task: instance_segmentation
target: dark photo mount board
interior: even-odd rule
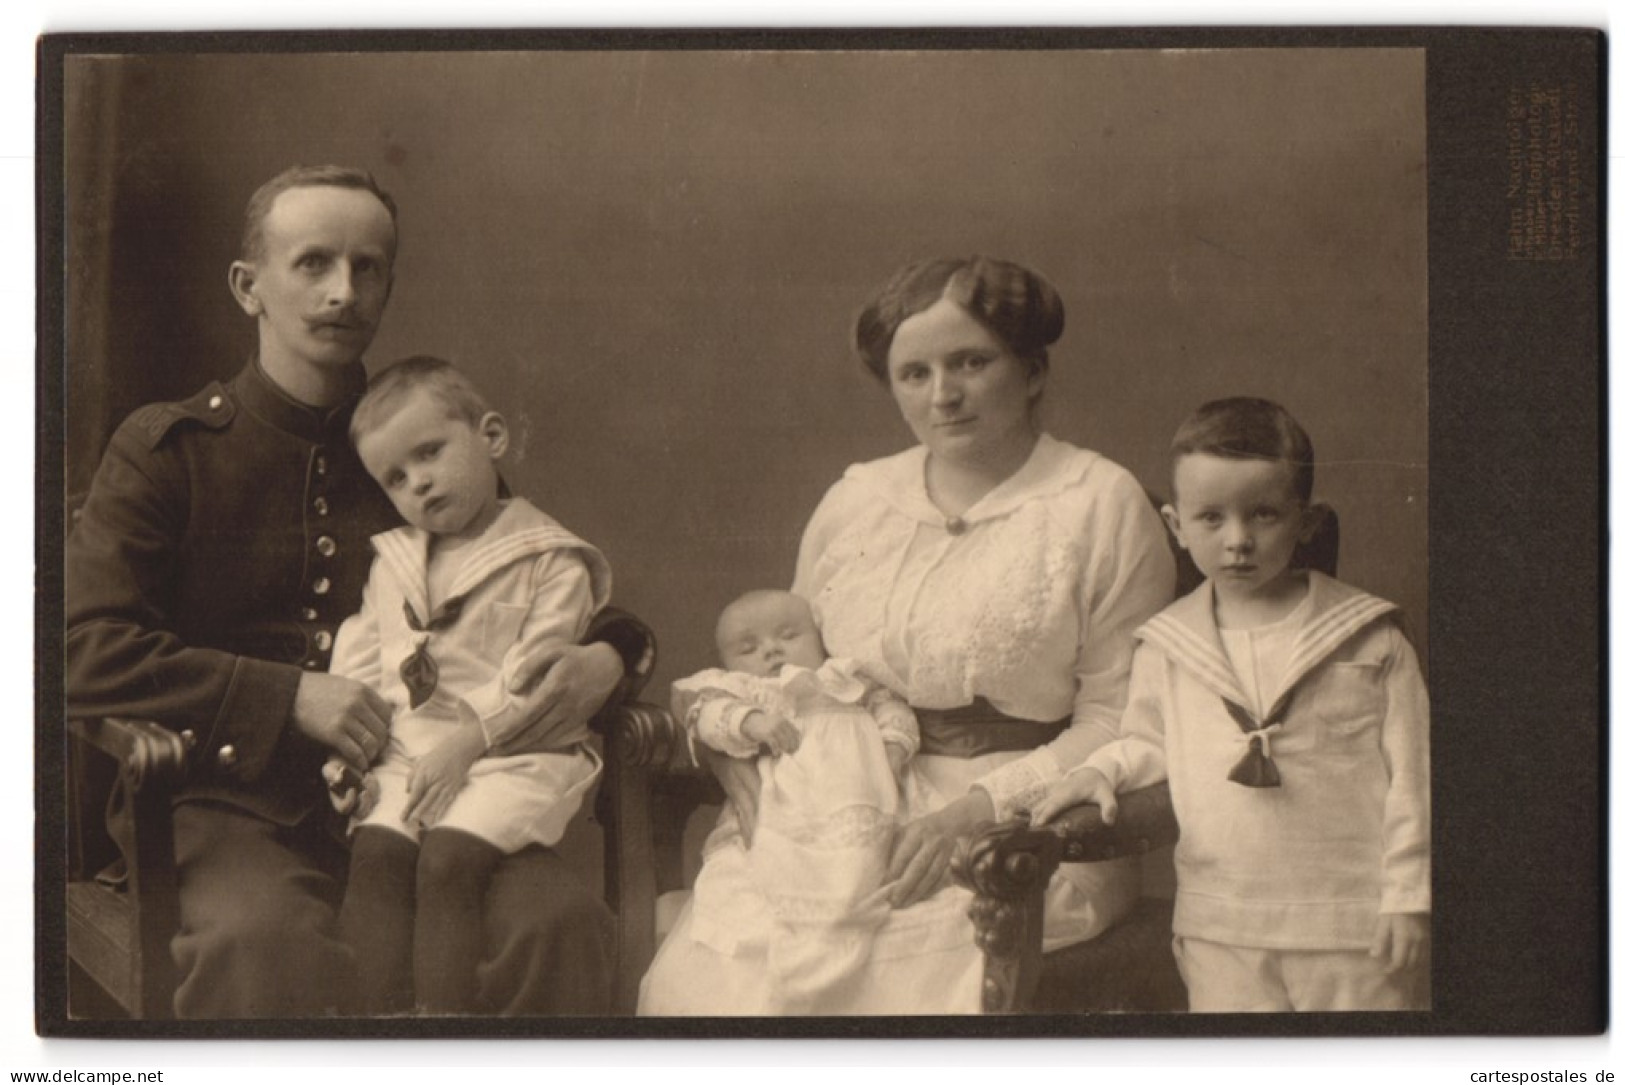
[[[48,1036],[1185,1036],[1589,1034],[1607,1027],[1606,837],[1603,820],[1606,753],[1604,439],[1605,404],[1602,245],[1604,39],[1597,31],[1460,29],[1012,30],[921,32],[472,32],[60,35],[42,39],[39,74],[39,344],[37,702],[37,1029]],[[1426,560],[1414,609],[1426,610],[1426,656],[1433,709],[1434,927],[1432,1011],[1416,1014],[1226,1017],[1191,1015],[848,1020],[792,1019],[680,1022],[634,1019],[192,1022],[119,1022],[68,1017],[64,949],[64,806],[61,555],[64,494],[84,486],[114,414],[129,409],[115,383],[83,414],[69,351],[66,254],[87,224],[70,217],[65,162],[86,118],[67,109],[65,69],[75,57],[129,54],[148,66],[224,56],[259,65],[276,56],[410,54],[427,64],[446,52],[498,66],[509,52],[658,51],[900,51],[1041,56],[1071,50],[1304,50],[1422,50],[1426,133]],[[243,85],[245,121],[275,132],[290,163],[304,153],[295,119],[313,134],[341,121],[321,114],[278,121],[275,85]],[[113,195],[164,181],[167,168],[146,149],[105,163]],[[455,222],[426,226],[438,209],[404,206],[409,242],[442,257],[461,243]],[[208,194],[206,231],[230,241],[238,195]],[[593,397],[595,372],[581,367],[558,375],[552,398]],[[120,294],[137,335],[153,333],[152,292]],[[867,265],[839,288],[841,312],[852,309],[879,273]],[[846,463],[902,447],[894,430],[841,453]],[[635,564],[627,576],[635,607],[660,609],[653,578],[640,585]],[[672,371],[653,364],[635,398],[658,398]],[[159,378],[136,382],[146,400],[186,394]],[[1159,415],[1147,424],[1149,449],[1171,433]],[[792,546],[800,520],[780,524],[776,547]],[[681,344],[662,343],[652,359],[683,360]],[[629,305],[607,277],[586,285]],[[643,535],[602,512],[604,531]],[[818,496],[815,488],[792,496],[803,513]],[[178,256],[215,253],[181,239]],[[398,294],[385,331],[404,323]],[[710,321],[723,327],[752,301]]]

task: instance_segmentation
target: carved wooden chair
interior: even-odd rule
[[[68,722],[69,880],[66,891],[70,1015],[99,1017],[121,1012],[133,1018],[160,1019],[172,1016],[175,971],[168,945],[179,923],[170,796],[183,775],[187,751],[177,733],[149,722],[109,719]],[[109,801],[130,806],[129,839],[116,842],[107,834],[105,814]]]
[[[172,1017],[176,974],[169,946],[179,924],[170,800],[185,772],[189,749],[176,732],[152,722],[104,719],[68,721],[69,881],[66,894],[70,1016],[89,1018],[127,1017],[152,1020]],[[596,805],[605,826],[604,869],[606,896],[617,917],[620,962],[616,983],[619,1003],[629,1011],[653,950],[654,846],[669,846],[658,830],[651,835],[649,809],[684,778],[650,784],[648,765],[667,755],[672,729],[648,724],[670,716],[662,709],[633,701],[604,712],[593,724],[604,744],[606,769]],[[115,842],[107,830],[109,803],[130,804],[134,816],[117,820],[130,836]]]
[[[176,975],[168,944],[179,924],[170,797],[184,775],[187,749],[179,734],[151,722],[120,719],[66,721],[67,883],[65,897],[69,1012],[71,1016],[163,1019],[172,1016]],[[85,495],[70,495],[64,505],[65,535],[77,520]],[[114,804],[131,815],[117,819],[125,838],[115,841],[107,829]]]
[[[954,860],[955,879],[976,893],[971,915],[986,959],[982,1006],[986,1013],[1181,1012],[1189,1006],[1172,954],[1172,900],[1145,896],[1128,917],[1093,940],[1045,954],[1041,948],[1045,891],[1059,864],[1152,854],[1177,842],[1178,828],[1166,782],[1120,796],[1116,824],[1105,826],[1094,803],[1079,804],[1042,827],[1032,827],[1024,817],[986,826],[963,842]],[[1335,575],[1341,534],[1334,509],[1322,505],[1323,518],[1318,532],[1295,553],[1294,565]],[[1201,582],[1186,553],[1175,547],[1178,567],[1176,594],[1183,595]]]
[[[656,928],[674,910],[661,904],[665,895],[685,893],[690,880],[684,847],[690,819],[704,807],[722,804],[724,795],[714,778],[691,762],[680,725],[663,709],[641,703],[626,710],[606,738],[606,782],[599,794],[597,816],[605,830],[606,896],[618,916],[620,953],[616,1009],[630,1014],[635,1008],[638,986],[664,932]],[[1171,844],[1177,833],[1165,785],[1122,797],[1117,824],[1104,827],[1094,806],[1075,808],[1057,823],[1034,830],[1023,821],[991,825],[971,839],[958,862],[963,881],[977,893],[971,915],[988,963],[983,1009],[993,1013],[1036,1009],[1044,888],[1060,862],[1088,862],[1141,853]],[[1171,901],[1143,901],[1132,918],[1090,943],[1084,968],[1049,964],[1068,950],[1046,956],[1043,971],[1053,1001],[1069,1005],[1068,1012],[1152,1008],[1178,1009],[1183,992],[1170,957],[1159,972],[1157,954],[1169,955]],[[1068,981],[1079,975],[1096,978],[1092,986]]]
[[[722,804],[723,792],[713,777],[693,765],[681,727],[666,709],[643,703],[626,706],[605,734],[605,777],[598,794],[595,813],[604,830],[605,897],[617,917],[619,954],[616,983],[616,1011],[627,1015],[635,1012],[639,982],[652,961],[661,934],[662,896],[685,891],[689,880],[685,865],[684,841],[691,817],[703,807]]]

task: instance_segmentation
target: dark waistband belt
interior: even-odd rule
[[[1069,719],[1046,722],[1021,719],[1001,713],[983,698],[978,698],[968,705],[948,710],[914,709],[921,733],[919,753],[960,758],[970,758],[993,752],[1031,750],[1051,742],[1066,730],[1070,723]]]

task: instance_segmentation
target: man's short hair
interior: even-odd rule
[[[1283,407],[1269,400],[1249,397],[1235,397],[1204,403],[1180,425],[1172,441],[1172,461],[1175,467],[1182,456],[1200,453],[1234,459],[1263,459],[1281,462],[1292,468],[1294,491],[1307,507],[1312,498],[1314,471],[1314,452],[1308,433]]]
[[[372,193],[387,209],[393,226],[398,233],[397,207],[391,196],[380,187],[370,173],[358,169],[333,165],[295,166],[284,171],[260,186],[250,198],[246,206],[244,226],[240,247],[240,259],[249,262],[257,261],[263,256],[264,240],[264,222],[278,196],[293,188],[326,186],[360,190]]]
[[[349,429],[352,445],[393,416],[407,394],[416,389],[423,389],[453,417],[476,427],[491,409],[485,399],[465,374],[452,363],[437,357],[421,355],[407,358],[387,366],[371,378],[366,392],[355,408]]]

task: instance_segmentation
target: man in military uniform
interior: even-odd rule
[[[382,749],[390,707],[369,687],[325,672],[337,626],[358,607],[370,559],[369,536],[399,523],[394,511],[347,443],[348,418],[367,380],[360,359],[378,327],[391,290],[397,209],[367,173],[334,167],[298,167],[266,183],[249,202],[241,258],[230,267],[230,289],[259,330],[257,355],[228,383],[213,383],[187,401],[151,405],[135,412],[114,434],[65,550],[66,690],[69,715],[152,718],[181,733],[191,765],[174,812],[182,926],[172,945],[180,975],[175,1011],[182,1017],[298,1017],[342,1009],[351,957],[334,924],[346,863],[319,770],[329,750],[361,769]],[[505,860],[488,895],[482,993],[491,1013],[604,1013],[609,1009],[611,932],[608,909],[570,877],[553,851],[536,847]],[[647,641],[635,621],[611,613],[590,636],[598,642],[532,664],[530,677],[552,664],[530,696],[536,709],[527,748],[559,748],[584,739],[587,720],[612,692],[637,680]]]

